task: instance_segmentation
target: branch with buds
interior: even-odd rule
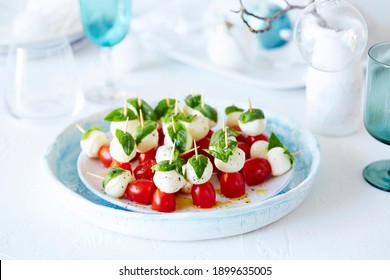
[[[287,0],[284,0],[286,7],[282,9],[273,15],[271,16],[265,17],[259,16],[255,14],[250,12],[245,8],[243,3],[242,0],[239,0],[240,4],[240,9],[237,11],[231,11],[238,14],[240,14],[240,16],[243,21],[247,26],[252,33],[263,33],[270,30],[272,27],[272,22],[277,19],[281,17],[282,15],[286,14],[290,11],[296,9],[303,9],[305,8],[315,0],[310,1],[307,5],[295,5],[290,4]],[[247,16],[252,17],[262,21],[265,23],[264,27],[259,29],[254,29],[249,23],[245,17]]]

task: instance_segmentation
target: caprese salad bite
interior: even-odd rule
[[[267,122],[263,110],[250,106],[246,111],[234,105],[225,108],[226,122],[223,120],[222,129],[212,130],[218,121],[218,112],[212,107],[204,103],[204,95],[190,95],[185,98],[185,105],[181,111],[177,99],[162,99],[154,109],[141,98],[127,99],[123,108],[116,108],[104,118],[110,122],[111,136],[94,126],[83,132],[80,143],[83,153],[93,159],[99,159],[107,169],[102,185],[106,194],[118,198],[125,198],[140,204],[151,205],[151,209],[161,212],[171,212],[176,210],[176,194],[181,193],[191,194],[193,205],[199,208],[210,208],[216,206],[216,187],[211,182],[212,176],[218,176],[221,194],[228,198],[239,198],[245,194],[247,186],[256,186],[273,176],[280,176],[291,170],[295,157],[273,132],[268,138],[265,132]]]

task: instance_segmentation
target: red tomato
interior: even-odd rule
[[[232,127],[232,128],[240,132],[240,136],[239,134],[236,138],[238,142],[246,142],[246,140],[247,136],[241,132],[241,130],[239,126],[236,126]]]
[[[156,151],[156,149],[152,149],[147,152],[145,153],[140,153],[138,159],[139,164],[140,164],[147,160],[151,159],[155,159]]]
[[[214,132],[214,131],[210,129],[207,135],[206,136],[206,137],[211,138]]]
[[[216,202],[216,196],[215,192],[214,187],[210,182],[207,182],[203,184],[194,184],[192,187],[191,191],[191,195],[193,200],[193,204],[198,207],[203,208],[210,208],[214,206]]]
[[[100,161],[106,168],[110,167],[112,160],[111,153],[110,155],[109,148],[109,144],[104,144],[100,149],[98,153],[98,157]]]
[[[152,199],[151,208],[156,211],[163,212],[171,212],[175,211],[176,207],[176,201],[175,194],[173,193],[165,193],[156,188],[153,194]]]
[[[196,142],[197,146],[199,146],[198,151],[200,150],[207,149],[209,148],[210,140],[212,138],[205,136],[207,137],[205,137],[200,140]]]
[[[220,178],[220,181],[221,191],[224,196],[230,198],[234,198],[239,197],[245,194],[245,183],[242,175],[238,172],[229,173],[223,172]]]
[[[158,142],[158,146],[164,145],[164,137],[165,137],[162,129],[162,125],[160,123],[157,129],[159,138]]]
[[[194,154],[195,156],[195,151],[190,151],[192,152],[189,152],[185,154],[180,156],[182,158],[186,161],[188,161]]]
[[[129,171],[132,172],[132,168],[130,163],[128,162],[122,163],[117,161],[113,159],[110,165],[110,167],[115,166],[117,166],[121,168]]]
[[[247,136],[245,141],[249,146],[250,148],[254,142],[261,140],[267,141],[268,143],[269,137],[265,134],[259,134],[261,135],[253,136]]]
[[[147,159],[149,160],[145,160],[142,164],[139,164],[134,170],[134,177],[137,179],[152,179],[154,174],[151,168],[156,164],[156,163],[155,159]]]
[[[257,185],[263,182],[270,176],[271,172],[271,167],[267,159],[261,158],[253,158],[246,160],[246,161],[242,170],[242,173],[244,177],[246,184],[250,186]]]
[[[139,203],[148,205],[152,203],[152,200],[153,194],[156,188],[154,183],[152,180],[144,179],[138,179],[140,180],[135,180],[129,183],[129,184],[126,189],[126,193],[127,197],[128,198],[132,201]]]
[[[244,151],[245,155],[245,159],[249,159],[250,157],[250,147],[244,142],[238,142],[238,148],[242,149]]]

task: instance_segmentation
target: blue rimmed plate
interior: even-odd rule
[[[198,240],[224,237],[240,234],[258,229],[279,219],[291,212],[306,198],[314,184],[320,162],[320,153],[318,143],[312,134],[288,119],[279,116],[269,111],[265,111],[267,119],[267,132],[273,131],[292,151],[304,151],[296,156],[293,171],[288,175],[281,191],[269,198],[253,203],[247,203],[238,207],[227,207],[213,211],[179,211],[172,213],[157,213],[151,214],[127,210],[102,198],[85,186],[78,174],[78,161],[80,153],[80,133],[75,126],[71,125],[62,132],[48,150],[45,159],[50,172],[60,184],[60,189],[63,190],[64,203],[86,220],[110,230],[126,234],[150,239],[169,240]],[[108,129],[108,124],[102,121],[107,111],[76,122],[83,127],[89,127],[98,125],[103,129]]]

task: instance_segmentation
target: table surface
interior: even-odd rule
[[[233,237],[193,242],[169,242],[132,237],[103,229],[83,219],[66,207],[58,192],[58,184],[47,171],[43,157],[46,151],[57,135],[71,123],[108,108],[111,104],[99,105],[86,102],[82,111],[76,116],[50,123],[40,123],[16,120],[7,113],[4,102],[0,102],[0,176],[1,180],[0,211],[0,259],[7,259],[390,259],[390,194],[376,189],[367,184],[362,177],[362,170],[370,162],[389,157],[388,147],[369,136],[363,126],[353,135],[337,138],[333,138],[316,135],[321,147],[321,167],[314,187],[309,195],[296,210],[276,222],[255,231]],[[250,96],[252,103],[272,110],[295,121],[302,126],[306,126],[305,109],[305,89],[278,91],[261,88],[166,59],[160,59],[149,65],[127,73],[120,81],[130,86],[147,100],[157,99],[166,94],[180,98],[186,96],[192,87],[203,89],[207,96],[216,97],[221,96],[234,102]],[[98,49],[88,45],[75,53],[79,76],[84,88],[88,86],[101,74],[99,67],[95,67],[98,59]]]

